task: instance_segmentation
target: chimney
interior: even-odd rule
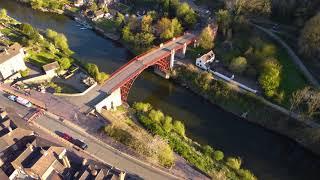
[[[29,143],[27,145],[28,149],[29,147],[32,152],[34,149],[33,145]]]
[[[11,135],[12,131],[12,128],[10,126],[8,127],[9,133],[7,134]]]
[[[49,153],[44,149],[42,147],[40,153],[41,151],[41,155],[42,154],[45,156]]]
[[[71,166],[69,161],[67,157],[68,156],[64,156],[62,160],[63,160],[63,164],[66,168],[70,168]]]
[[[93,169],[92,168],[91,173],[93,176],[97,176],[98,172],[96,169]]]
[[[8,55],[9,54],[6,48],[4,48],[6,54]]]

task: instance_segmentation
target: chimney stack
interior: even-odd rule
[[[6,54],[8,55],[9,54],[6,48],[4,48]]]

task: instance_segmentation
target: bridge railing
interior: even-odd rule
[[[138,55],[126,63],[110,75],[110,78],[114,76],[117,73],[132,63],[137,60],[139,60],[139,58],[157,49],[159,49],[159,46],[156,46],[154,47],[139,55]],[[175,40],[171,39],[167,41],[162,44],[165,45],[174,41]],[[190,34],[188,32],[184,33],[184,34],[177,37],[174,38],[177,39],[187,34]],[[186,44],[190,44],[195,38],[194,38],[188,43]],[[168,55],[164,55],[163,57],[156,59],[158,60]],[[154,64],[152,63],[151,63],[149,64]]]

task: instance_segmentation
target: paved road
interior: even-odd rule
[[[169,42],[158,48],[144,55],[143,55],[136,60],[128,64],[123,65],[125,66],[120,67],[121,70],[112,75],[100,89],[108,94],[111,94],[115,89],[120,87],[122,83],[137,73],[139,73],[152,64],[160,58],[165,57],[171,54],[171,49],[176,49],[180,47],[185,43],[189,44],[189,43],[196,37],[192,34],[187,33],[173,41]]]
[[[150,166],[140,161],[128,156],[123,154],[119,151],[114,149],[108,145],[94,138],[78,126],[71,126],[70,123],[67,124],[55,119],[55,118],[48,115],[44,115],[35,120],[35,123],[48,130],[53,133],[62,132],[66,132],[72,136],[84,140],[88,145],[87,151],[96,158],[116,167],[131,173],[136,174],[146,179],[176,179],[172,175]],[[28,114],[31,108],[27,108],[14,102],[7,99],[6,94],[0,91],[0,107],[13,108],[20,117],[23,117]]]
[[[88,134],[78,129],[78,128],[54,119],[46,115],[35,120],[35,123],[45,128],[54,133],[61,132],[65,132],[69,134],[73,137],[83,140],[89,145],[87,150],[90,154],[103,161],[116,167],[131,173],[136,174],[141,177],[147,179],[157,180],[157,179],[161,180],[168,179],[177,179],[169,174],[154,168],[144,163],[122,154],[119,151],[115,150],[106,144],[99,141]]]

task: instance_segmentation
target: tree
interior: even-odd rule
[[[231,25],[233,20],[233,18],[229,11],[227,10],[220,9],[217,13],[216,11],[216,16],[217,22],[219,26],[219,30],[220,28],[224,36],[228,35],[227,34],[227,32]]]
[[[129,26],[128,25],[126,26],[122,29],[122,39],[127,42],[132,42],[134,39],[133,33],[131,31]]]
[[[0,12],[0,19],[2,20],[6,20],[7,18],[7,13],[6,9],[1,9]]]
[[[196,15],[192,8],[191,9],[188,3],[183,3],[181,4],[177,7],[176,12],[177,17],[183,21],[183,24],[189,27],[192,27],[196,22]]]
[[[219,161],[223,159],[224,157],[224,153],[221,151],[217,150],[213,152],[213,158],[217,161]]]
[[[238,15],[242,14],[247,15],[266,15],[266,16],[270,15],[271,11],[271,0],[237,0],[236,3],[236,14]]]
[[[151,104],[150,103],[136,102],[133,104],[133,108],[138,111],[145,112],[147,112],[151,110],[152,108]]]
[[[214,151],[212,147],[208,145],[206,145],[202,147],[203,154],[210,157],[211,155]]]
[[[173,126],[174,131],[178,134],[184,137],[185,137],[185,128],[184,124],[180,121],[174,121]]]
[[[159,110],[151,110],[148,115],[151,120],[156,122],[159,123],[164,119],[164,114]]]
[[[235,170],[239,170],[241,166],[242,160],[239,158],[228,158],[226,164],[231,168]]]
[[[213,79],[213,75],[211,73],[207,72],[203,72],[199,74],[196,83],[197,81],[197,83],[201,88],[202,91],[207,92],[210,90],[212,79]]]
[[[293,93],[291,98],[290,101],[291,105],[290,110],[295,111],[296,111],[299,113],[307,115],[311,119],[314,115],[319,113],[320,111],[320,92],[319,90],[315,90],[310,87],[304,87],[306,88],[297,91]]]
[[[177,36],[181,34],[183,30],[182,26],[178,19],[176,18],[174,18],[173,20],[172,18],[171,25],[173,33],[173,36]]]
[[[31,0],[30,2],[33,9],[39,9],[43,7],[43,0]]]
[[[135,46],[139,48],[146,48],[151,46],[153,41],[154,41],[155,38],[153,34],[149,33],[145,33],[141,32],[143,33],[138,33],[135,35],[134,42]]]
[[[51,41],[55,41],[54,40],[58,35],[59,34],[55,31],[51,29],[47,29],[46,32],[46,37],[50,39]]]
[[[59,62],[60,68],[64,70],[68,69],[71,65],[71,60],[68,58],[64,57],[60,59]]]
[[[229,66],[229,69],[234,72],[239,73],[243,73],[246,69],[247,65],[247,61],[245,57],[240,57],[242,56],[238,57],[233,59],[232,60]]]
[[[308,56],[309,57],[315,57],[319,59],[320,59],[320,14],[318,13],[317,15],[313,17],[308,21],[307,22],[301,32],[301,34],[299,40],[299,45],[301,53],[302,53]]]
[[[141,21],[141,28],[142,32],[146,32],[151,33],[152,31],[152,22],[153,20],[151,16],[149,15],[144,15]]]
[[[263,89],[266,95],[266,96],[271,97],[276,93],[276,91],[280,84],[281,76],[280,78],[281,72],[281,68],[283,68],[279,64],[276,59],[267,59],[264,63],[262,72],[259,78],[259,82]]]
[[[125,19],[124,15],[119,12],[118,11],[115,19],[115,25],[118,27],[122,27],[123,23],[124,23]]]
[[[171,27],[171,20],[167,18],[162,18],[158,21],[157,26],[157,28],[160,35],[160,38],[165,40],[168,39],[172,38],[174,34],[173,33]]]
[[[203,29],[199,37],[199,43],[200,47],[202,47],[204,49],[208,50],[213,48],[214,44],[214,33],[211,27],[209,26],[207,26],[207,27]]]
[[[166,130],[167,134],[169,132],[173,129],[172,119],[173,118],[169,116],[165,116],[164,120],[163,118],[162,126],[165,132]]]

